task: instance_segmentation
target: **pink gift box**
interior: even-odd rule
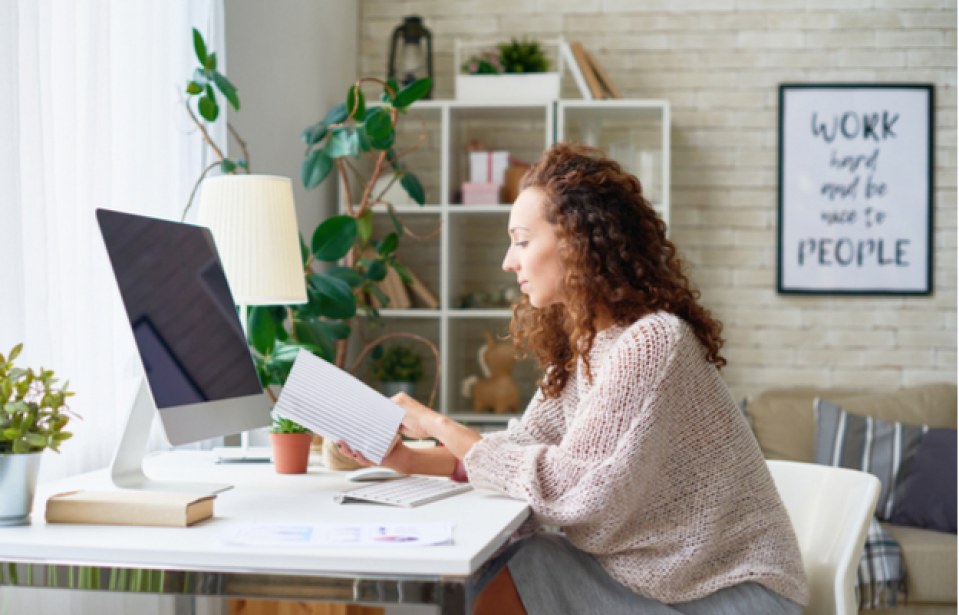
[[[499,196],[500,188],[500,184],[483,182],[466,182],[462,184],[463,202],[464,205],[485,205],[498,204],[500,201]]]

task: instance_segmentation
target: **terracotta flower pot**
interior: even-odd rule
[[[286,474],[306,473],[309,458],[311,435],[304,433],[293,434],[289,433],[269,433],[273,454],[274,467],[277,473]]]

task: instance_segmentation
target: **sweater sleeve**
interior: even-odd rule
[[[540,443],[545,444],[558,444],[562,437],[565,421],[560,400],[556,399],[548,399],[544,397],[541,390],[538,390],[520,419],[511,419],[505,432],[501,432],[506,439],[513,443],[521,445]]]
[[[600,369],[594,366],[594,384],[584,398],[578,400],[575,416],[560,440],[530,443],[509,437],[509,432],[488,435],[474,445],[464,459],[471,483],[479,487],[489,488],[528,502],[532,510],[543,522],[563,526],[594,522],[611,509],[633,508],[635,499],[642,496],[642,483],[656,472],[655,458],[667,453],[668,444],[654,437],[656,417],[648,411],[672,354],[677,332],[676,321],[643,319],[628,329],[616,342]]]

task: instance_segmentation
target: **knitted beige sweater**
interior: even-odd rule
[[[612,577],[642,595],[667,604],[695,600],[723,588],[749,581],[757,582],[798,603],[806,604],[808,592],[796,538],[759,448],[715,366],[705,360],[703,347],[685,322],[671,314],[661,312],[646,317],[627,327],[616,326],[598,333],[590,357],[594,382],[587,383],[581,363],[557,399],[545,400],[538,394],[519,421],[512,421],[506,431],[489,434],[475,444],[464,460],[471,483],[527,501],[539,522],[561,527],[573,545],[593,555]]]

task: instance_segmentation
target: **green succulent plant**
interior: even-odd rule
[[[499,59],[505,73],[525,73],[546,72],[549,67],[549,62],[539,42],[527,39],[519,40],[514,38],[508,43],[504,43],[497,46],[499,53]]]
[[[66,404],[66,399],[75,394],[68,390],[68,382],[56,387],[57,380],[52,370],[15,367],[14,361],[22,352],[22,344],[16,344],[6,358],[0,353],[0,454],[16,454],[40,452],[48,448],[58,453],[61,443],[73,436],[64,430],[72,415]]]
[[[373,364],[372,375],[381,382],[417,382],[423,378],[423,362],[420,354],[408,347],[400,345],[393,345],[384,349],[380,348],[374,350],[372,354]]]
[[[308,434],[312,433],[309,429],[290,419],[274,414],[272,421],[272,425],[270,429],[270,433],[285,434]]]

